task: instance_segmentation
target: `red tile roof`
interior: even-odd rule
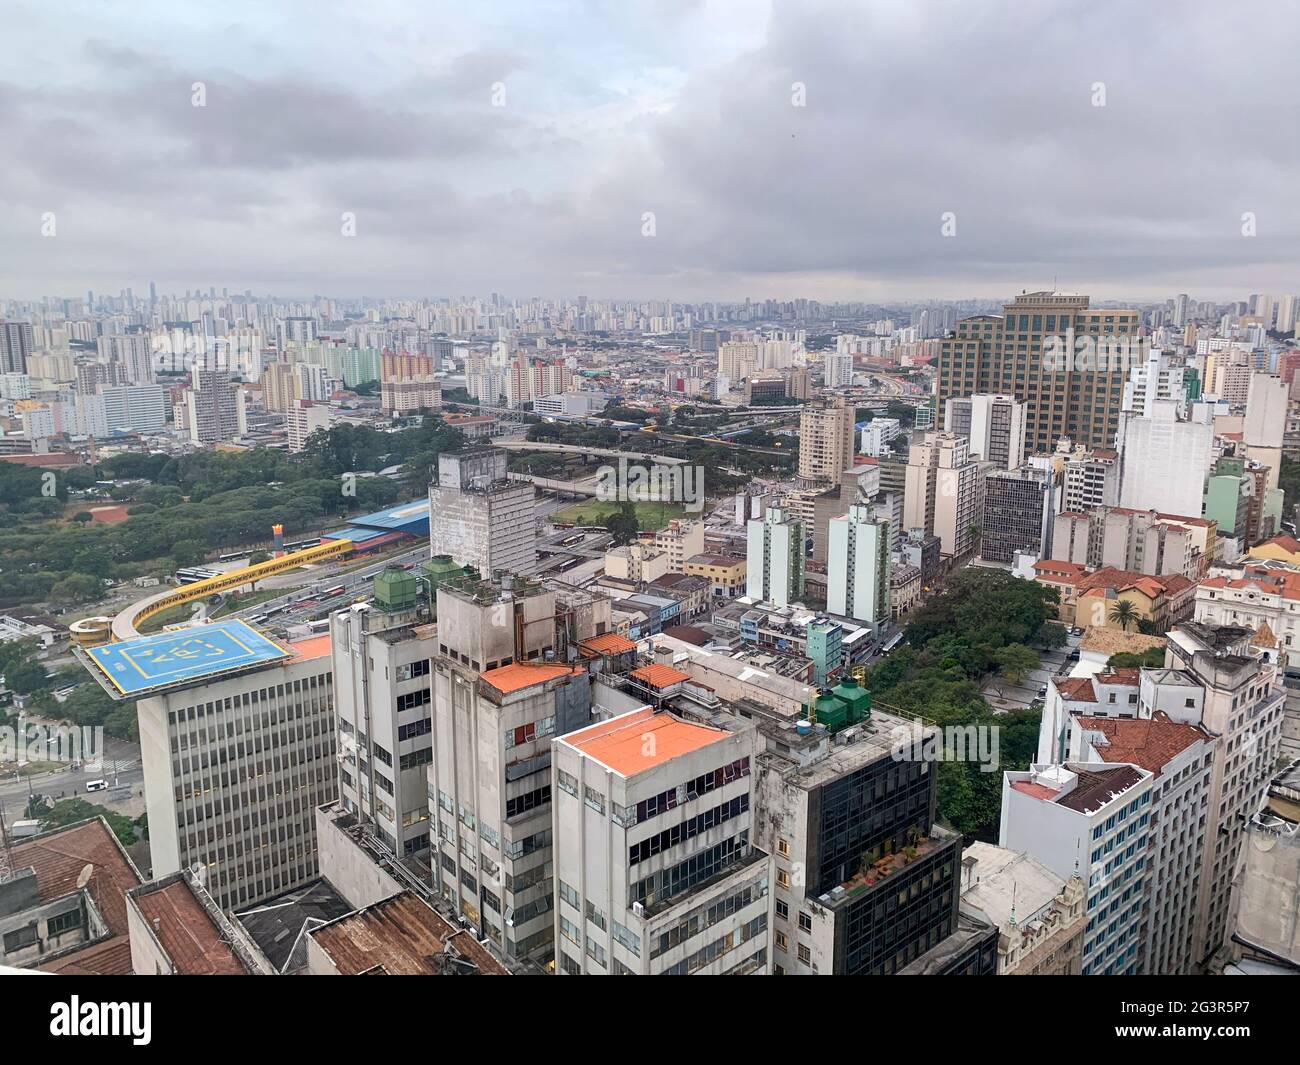
[[[78,951],[73,951],[59,960],[39,967],[45,971],[122,975],[130,975],[132,971],[128,935],[126,892],[142,883],[141,877],[128,856],[102,818],[98,818],[40,834],[12,847],[12,861],[16,868],[32,867],[35,871],[40,899],[44,901],[55,899],[76,891],[78,881],[87,865],[93,868],[87,887],[111,933],[107,940]]]
[[[163,888],[134,896],[136,904],[147,921],[154,925],[155,934],[180,975],[247,975],[247,970],[224,939],[207,912],[184,880],[178,880]]]
[[[1060,798],[1056,804],[1083,813],[1091,814],[1143,780],[1140,771],[1127,765],[1112,769],[1097,771],[1074,769],[1068,765],[1078,776],[1078,781],[1074,789]]]
[[[1098,755],[1106,761],[1136,764],[1158,776],[1160,772],[1173,758],[1196,742],[1210,737],[1198,727],[1175,722],[1162,711],[1157,711],[1151,719],[1122,719],[1081,716],[1076,720],[1080,727],[1091,732],[1100,732],[1106,737],[1105,745],[1097,744]]]

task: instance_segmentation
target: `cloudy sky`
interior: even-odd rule
[[[1127,0],[752,2],[664,0],[306,3],[2,2],[5,43],[0,86],[0,298],[101,291],[226,287],[281,294],[440,296],[495,291],[514,296],[875,299],[991,297],[1053,284],[1107,298],[1241,297],[1253,291],[1300,292],[1300,22],[1286,4],[1214,0],[1135,4]],[[1242,236],[1247,211],[1256,235]]]

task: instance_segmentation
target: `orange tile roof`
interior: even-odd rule
[[[1097,702],[1091,678],[1082,677],[1080,678],[1067,678],[1056,682],[1056,688],[1064,700],[1075,702]]]
[[[656,712],[648,707],[619,716],[567,735],[563,740],[623,777],[630,777],[721,740],[731,734],[723,730],[687,722],[667,712]]]
[[[598,654],[618,654],[636,650],[636,644],[627,638],[616,633],[606,633],[580,642],[580,648]]]
[[[1157,711],[1151,719],[1122,719],[1082,716],[1078,718],[1079,726],[1089,731],[1100,732],[1106,737],[1107,744],[1099,749],[1107,762],[1136,764],[1158,776],[1162,768],[1175,756],[1199,740],[1206,740],[1209,736],[1198,727],[1175,722],[1162,711]]]
[[[563,664],[542,662],[514,663],[481,673],[479,678],[504,695],[582,671]]]
[[[652,687],[661,689],[690,680],[689,675],[666,665],[656,663],[632,671],[629,675],[633,678],[640,680]]]
[[[327,633],[291,643],[291,647],[295,653],[293,658],[289,660],[290,663],[322,657],[330,655],[331,649],[331,636]]]

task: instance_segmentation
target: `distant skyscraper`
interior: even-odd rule
[[[802,408],[800,419],[799,461],[798,476],[805,485],[839,483],[844,472],[852,466],[855,453],[854,422],[854,408],[841,396]]]
[[[0,373],[27,373],[27,357],[32,353],[34,347],[33,328],[30,323],[13,321],[0,321]]]
[[[992,393],[1013,395],[1026,406],[1026,448],[1029,453],[1049,453],[1061,436],[1095,447],[1112,447],[1118,427],[1123,385],[1138,337],[1139,311],[1089,307],[1089,296],[1056,292],[1022,294],[1004,307],[1004,316],[982,315],[957,321],[954,335],[941,341],[937,397],[941,405],[950,398]],[[1120,358],[1108,353],[1108,369],[1096,369],[1103,346],[1112,349],[1116,343],[1128,346],[1129,355]]]
[[[207,444],[237,440],[247,434],[244,391],[226,372],[202,370],[196,366],[192,371],[192,386],[186,394],[190,435],[193,442]]]

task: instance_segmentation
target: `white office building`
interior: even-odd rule
[[[752,845],[755,821],[751,764],[754,753],[754,732],[742,723],[734,731],[688,721],[670,711],[646,706],[573,732],[552,742],[553,761],[556,970],[560,974],[719,975],[763,974],[770,971],[771,859]],[[663,665],[649,668],[675,672]]]

